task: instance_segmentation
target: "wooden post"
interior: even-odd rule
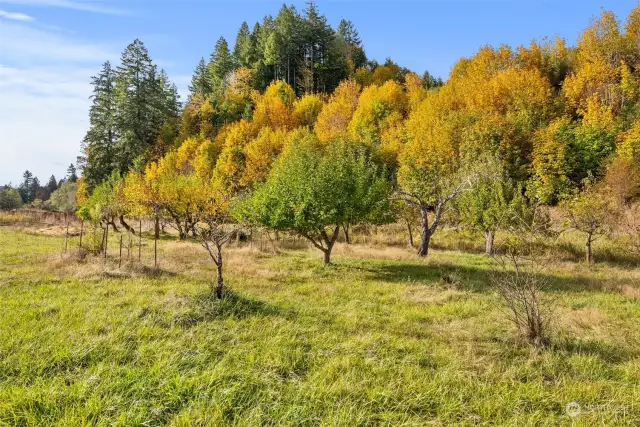
[[[82,245],[83,231],[84,220],[81,220],[81,226],[80,235],[79,248],[82,249]]]
[[[142,221],[140,218],[139,223],[139,255],[139,262],[141,259],[141,253],[142,241],[141,243],[142,235]]]
[[[119,268],[121,268],[122,260],[122,255],[123,237],[121,233],[120,235],[120,239],[119,256]]]
[[[155,233],[154,236],[154,266],[157,270],[158,265],[157,264],[157,247],[158,233]],[[158,227],[156,227],[156,230],[158,230]],[[156,220],[157,221],[157,217]],[[155,223],[157,224],[157,222]]]
[[[67,252],[68,246],[68,237],[69,233],[68,231],[69,227],[69,223],[68,214],[69,213],[65,212],[66,227],[65,238],[65,252]]]
[[[108,235],[109,223],[107,223],[106,226],[105,230],[104,249],[104,257],[105,263],[107,258],[108,239]]]

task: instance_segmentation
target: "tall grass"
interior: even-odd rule
[[[457,243],[443,240],[427,260],[418,260],[408,246],[383,246],[375,242],[337,245],[333,267],[323,267],[319,253],[311,249],[282,247],[275,253],[245,244],[228,246],[227,281],[232,291],[219,303],[208,293],[208,282],[214,279],[214,267],[196,243],[160,240],[160,271],[154,271],[150,246],[144,246],[142,261],[133,260],[119,268],[115,251],[106,259],[60,254],[64,236],[31,234],[4,227],[0,233],[0,425],[497,425],[639,425],[640,421],[640,301],[619,289],[640,284],[640,272],[612,263],[591,268],[560,260],[547,272],[560,319],[550,348],[539,353],[522,344],[496,306],[498,297],[488,282],[491,261],[485,255],[441,249]],[[567,416],[566,405],[574,400],[582,406],[579,417]]]

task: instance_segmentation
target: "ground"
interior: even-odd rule
[[[117,236],[112,236],[109,258],[77,257],[74,238],[64,254],[64,238],[58,233],[4,225],[0,235],[0,425],[395,425],[640,425],[640,270],[620,260],[605,261],[591,268],[560,258],[547,273],[552,285],[546,296],[555,301],[556,316],[550,348],[536,351],[520,339],[504,313],[488,277],[494,261],[480,253],[457,251],[444,241],[454,232],[434,237],[435,248],[426,260],[418,259],[409,247],[381,245],[375,240],[336,247],[333,266],[323,267],[319,253],[292,240],[276,252],[244,243],[226,248],[226,280],[229,290],[223,302],[213,299],[209,290],[216,269],[196,243],[182,243],[169,236],[159,241],[160,270],[153,269],[153,243],[145,236],[141,263],[130,261],[125,248],[120,269]]]

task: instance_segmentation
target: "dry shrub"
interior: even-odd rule
[[[533,226],[528,226],[521,222],[520,230],[514,230],[514,239],[508,243],[504,253],[494,255],[495,267],[490,273],[491,284],[496,288],[501,300],[501,308],[516,327],[523,338],[530,344],[538,348],[545,348],[549,343],[550,327],[553,317],[555,302],[544,294],[544,290],[549,288],[549,279],[546,273],[550,259],[546,253],[540,251],[540,232]]]

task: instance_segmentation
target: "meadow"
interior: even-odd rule
[[[419,259],[395,229],[354,236],[353,244],[337,243],[331,266],[323,266],[320,253],[294,238],[270,244],[232,242],[226,249],[225,279],[228,290],[221,302],[208,289],[215,276],[215,267],[199,244],[164,235],[159,242],[159,269],[153,268],[153,240],[146,234],[140,262],[135,251],[119,265],[118,236],[112,234],[108,259],[78,255],[76,236],[64,253],[64,227],[2,222],[0,236],[0,425],[171,425],[175,426],[204,425],[636,425],[640,424],[640,268],[620,254],[608,251],[607,240],[599,241],[595,251],[602,257],[595,266],[580,265],[581,251],[569,236],[558,248],[558,255],[547,271],[550,286],[544,293],[556,302],[550,347],[538,350],[519,339],[488,279],[495,262],[482,253],[483,237],[447,228],[433,238],[433,250],[427,259]]]

